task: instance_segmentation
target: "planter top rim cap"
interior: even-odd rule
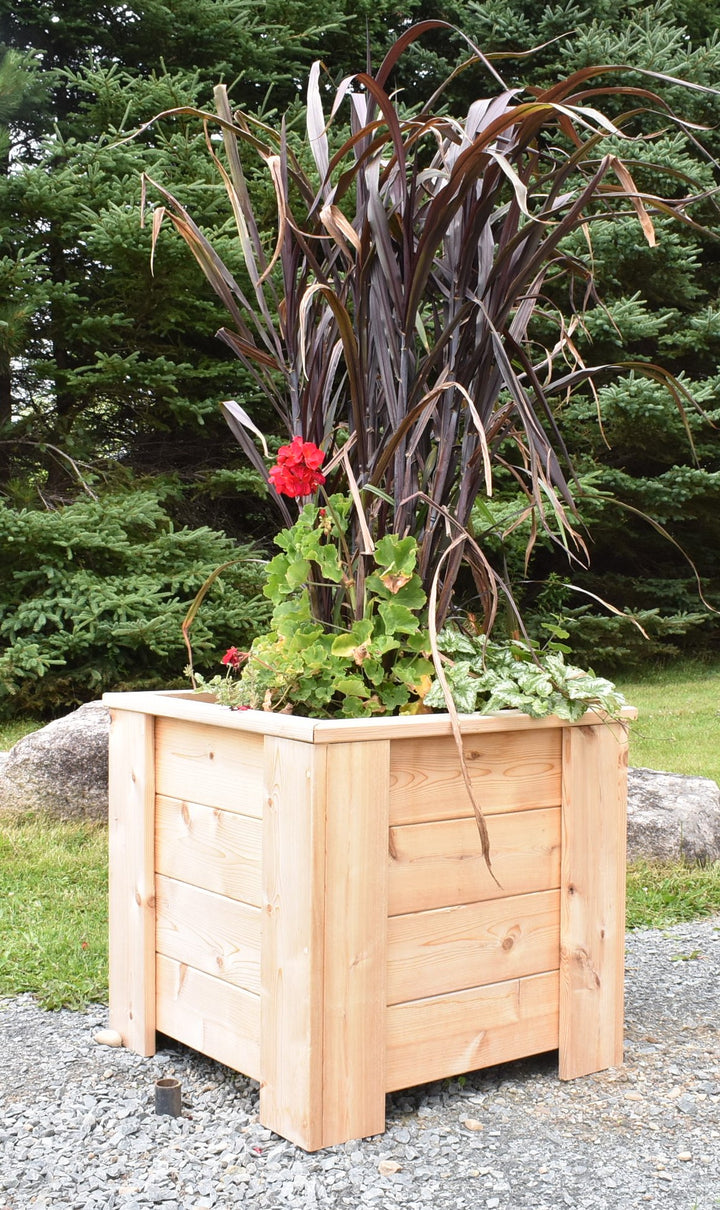
[[[111,710],[163,717],[317,743],[348,742],[363,739],[419,738],[453,734],[449,714],[439,713],[419,715],[352,719],[319,719],[252,710],[234,711],[214,703],[210,695],[204,696],[181,690],[177,691],[142,691],[122,693],[106,692],[102,700]],[[573,724],[552,715],[537,719],[518,711],[507,710],[492,714],[460,714],[459,722],[461,732],[470,733],[595,725],[609,721],[603,714],[591,710]],[[622,709],[618,721],[626,722],[637,718],[637,710],[630,705]]]

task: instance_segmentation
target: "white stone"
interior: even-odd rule
[[[109,1029],[103,1029],[96,1032],[93,1036],[93,1040],[98,1044],[113,1047],[122,1047],[122,1036],[116,1031]]]

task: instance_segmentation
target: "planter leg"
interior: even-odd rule
[[[621,724],[570,727],[564,730],[562,792],[563,830],[561,890],[559,1078],[568,1079],[622,1064],[623,1047],[627,745],[626,728]]]
[[[155,1054],[155,948],[154,839],[154,720],[153,716],[122,710],[112,710],[109,752],[109,817],[110,1027],[121,1035],[124,1045],[142,1055],[149,1056]]]
[[[385,941],[387,905],[389,742],[316,746],[267,737],[266,742],[266,793],[263,845],[264,888],[261,992],[261,1122],[310,1151],[385,1130]]]

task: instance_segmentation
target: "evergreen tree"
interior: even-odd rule
[[[571,402],[558,401],[560,419],[576,469],[590,489],[582,511],[590,526],[592,571],[570,570],[542,544],[529,571],[528,601],[538,597],[541,609],[564,616],[577,651],[609,666],[678,649],[674,643],[646,641],[634,624],[615,618],[586,597],[561,587],[567,581],[637,615],[653,640],[672,634],[680,644],[717,644],[720,636],[717,618],[703,609],[692,564],[700,575],[707,600],[720,609],[720,444],[716,427],[720,419],[720,307],[718,300],[720,249],[714,236],[659,220],[655,248],[641,240],[635,216],[594,226],[591,251],[583,238],[575,239],[574,253],[589,265],[602,285],[603,305],[595,304],[582,314],[575,341],[586,364],[644,362],[671,370],[704,414],[683,394],[676,402],[661,382],[633,373],[609,375],[596,396],[576,393]],[[672,5],[666,1],[619,7],[601,0],[589,21],[582,6],[572,2],[536,17],[531,5],[515,0],[509,4],[475,5],[477,39],[490,49],[545,41],[565,30],[573,31],[520,66],[538,83],[592,63],[623,64],[714,88],[720,75],[720,46],[716,40],[717,6]],[[715,167],[698,145],[717,158],[720,96],[671,85],[637,71],[628,78],[640,87],[656,89],[669,104],[704,129],[688,132],[658,120],[665,133],[648,145],[648,159],[693,181],[699,195],[717,186]],[[633,168],[638,187],[663,194],[669,184],[640,162]],[[709,199],[690,209],[692,219],[716,232],[718,207]],[[660,533],[646,518],[660,524],[672,538]],[[612,139],[597,152],[614,149]],[[692,17],[692,37],[684,23]],[[516,63],[505,74],[514,79]],[[678,175],[678,192],[687,187]]]
[[[382,0],[258,4],[255,0],[159,0],[99,10],[83,0],[66,0],[58,7],[36,0],[0,0],[0,441],[0,490],[22,505],[40,488],[45,497],[64,498],[69,485],[51,446],[81,461],[120,463],[140,474],[172,472],[206,485],[182,520],[223,525],[235,533],[260,528],[251,479],[216,413],[219,399],[238,397],[265,427],[273,427],[264,404],[214,333],[224,315],[180,243],[163,232],[152,276],[149,231],[139,229],[140,172],[146,170],[172,189],[218,241],[224,259],[243,272],[231,235],[224,195],[195,118],[165,120],[132,142],[117,142],[160,110],[181,106],[210,107],[212,84],[225,78],[235,106],[260,113],[290,110],[290,130],[300,116],[309,63],[320,56],[335,81],[364,63],[368,46],[376,64],[393,38],[415,21],[438,16],[437,6],[414,0],[401,8]],[[718,248],[700,233],[659,224],[657,248],[640,247],[635,218],[595,231],[592,252],[578,243],[578,259],[592,257],[608,308],[591,305],[576,333],[577,348],[587,361],[643,360],[668,366],[712,416],[718,417]],[[638,377],[618,380],[609,375],[596,400],[591,394],[558,405],[579,471],[597,490],[615,492],[635,508],[656,514],[691,555],[715,595],[719,579],[718,434],[688,405],[698,460],[696,467],[677,407],[660,385]],[[509,85],[544,84],[590,62],[624,63],[714,86],[719,74],[718,3],[596,3],[591,10],[580,0],[539,8],[528,0],[443,4],[442,13],[487,53],[502,55],[494,64]],[[662,609],[669,617],[697,608],[692,575],[678,553],[635,515],[619,512],[595,496],[584,506],[594,525],[593,577],[571,574],[540,547],[529,578],[570,578],[620,606]],[[436,31],[415,43],[394,83],[412,103],[468,56],[465,43],[450,32]],[[713,177],[693,140],[698,137],[717,154],[717,135],[668,129],[651,154],[709,186]],[[670,103],[701,125],[718,126],[718,100],[636,74],[635,83],[660,89]],[[497,88],[485,70],[459,71],[446,95],[453,109]],[[655,191],[660,184],[639,164],[637,182]],[[710,201],[694,212],[699,222],[715,223]]]
[[[1,1],[0,46],[6,45],[4,79],[24,55],[33,62],[34,106],[25,106],[3,85],[6,142],[0,191],[0,269],[5,323],[0,340],[1,436],[13,439],[14,463],[6,466],[3,480],[33,477],[38,443],[50,443],[80,460],[118,459],[142,473],[175,470],[185,473],[223,461],[228,439],[217,414],[218,400],[244,392],[239,369],[213,335],[221,319],[214,299],[180,248],[168,244],[151,274],[149,232],[139,230],[141,171],[171,175],[206,225],[221,232],[227,216],[219,209],[224,195],[206,151],[200,123],[174,121],[153,128],[142,140],[117,143],[160,109],[208,105],[216,79],[229,76],[244,93],[244,102],[260,103],[273,81],[284,105],[294,96],[311,57],[310,43],[323,32],[313,24],[321,6],[264,6],[232,0],[98,10],[83,0],[66,3],[56,12],[50,5]],[[50,460],[49,491],[62,490],[66,482],[55,461]]]

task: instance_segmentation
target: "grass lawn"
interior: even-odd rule
[[[32,991],[46,1008],[79,1007],[88,1002],[107,1000],[107,834],[102,825],[49,823],[41,820],[12,821],[0,819],[0,996]],[[686,663],[618,682],[628,701],[637,706],[641,716],[631,730],[630,763],[720,779],[720,662],[710,665]],[[638,863],[628,873],[628,927],[663,927],[720,911],[720,863],[704,869],[680,865],[660,866]],[[27,720],[21,724],[0,724],[0,751],[40,724]]]
[[[85,823],[60,823],[37,819],[17,821],[0,820],[0,996],[34,991],[45,1008],[78,1007],[91,1001],[104,1001],[107,997],[107,829],[101,825]]]
[[[20,739],[25,735],[43,726],[41,721],[28,718],[20,720],[0,721],[0,751],[7,751]]]
[[[710,664],[688,661],[663,668],[656,668],[629,679],[617,678],[618,685],[628,701],[639,709],[639,719],[631,726],[630,763],[634,766],[709,777],[720,783],[720,660]]]

